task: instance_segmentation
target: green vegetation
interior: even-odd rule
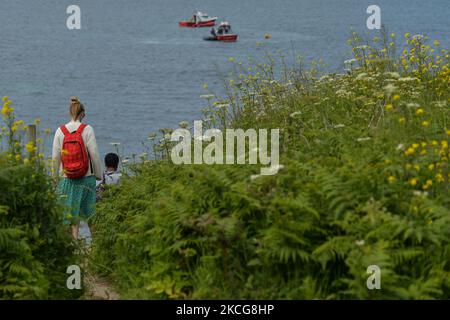
[[[316,63],[308,70],[301,64],[291,70],[268,54],[266,62],[247,66],[231,58],[234,72],[226,83],[227,97],[209,96],[204,120],[211,128],[280,129],[280,152],[281,170],[274,176],[261,176],[258,165],[174,165],[169,160],[171,129],[162,129],[163,138],[153,147],[158,161],[146,160],[147,154],[141,155],[142,163],[128,166],[132,173],[121,184],[106,190],[94,221],[96,229],[90,269],[111,279],[122,298],[163,299],[344,299],[413,299],[450,298],[450,199],[449,195],[450,83],[450,54],[436,41],[430,46],[426,37],[405,35],[406,48],[398,48],[392,34],[365,44],[355,33],[350,40],[354,57],[346,62],[347,74],[321,74]],[[23,144],[24,122],[15,119],[11,101],[4,96],[1,112],[5,125],[0,134],[0,299],[49,299],[79,298],[83,292],[66,289],[66,266],[81,263],[84,255],[74,255],[75,248],[67,228],[62,225],[62,213],[41,153],[33,143]],[[368,290],[366,283],[370,264],[381,267],[381,290]],[[153,133],[148,140],[156,141]]]
[[[309,70],[302,67],[278,69],[274,58],[268,54],[267,63],[248,66],[230,59],[235,66],[233,78],[227,84],[227,98],[218,98],[204,111],[212,126],[222,128],[280,128],[281,162],[283,169],[273,176],[259,176],[257,165],[173,165],[167,160],[147,162],[130,167],[136,174],[124,179],[121,185],[109,189],[103,202],[98,205],[93,266],[113,279],[122,298],[263,299],[387,299],[413,299],[450,298],[450,218],[449,177],[450,97],[449,93],[450,69],[448,52],[440,48],[438,41],[429,46],[426,37],[405,35],[406,47],[400,56],[396,56],[395,34],[366,44],[355,33],[350,41],[355,59],[347,61],[348,73],[321,75],[316,66]],[[381,290],[367,290],[367,268],[370,264],[381,267]],[[154,149],[166,156],[171,142],[165,137]]]
[[[6,96],[3,100],[2,114],[5,125],[0,138],[4,138],[2,146],[4,150],[0,150],[0,299],[53,299],[76,298],[82,293],[76,290],[72,291],[66,288],[66,267],[76,263],[80,260],[73,253],[75,248],[72,243],[69,232],[62,224],[62,214],[55,195],[53,184],[40,160],[43,157],[37,154],[37,148],[31,143],[23,145],[23,121],[16,121],[10,102]]]

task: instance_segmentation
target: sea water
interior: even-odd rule
[[[178,122],[200,120],[205,102],[199,96],[205,93],[202,84],[207,83],[212,90],[219,92],[223,89],[221,77],[231,69],[230,57],[245,61],[250,57],[258,60],[263,54],[263,50],[256,42],[262,42],[264,50],[276,53],[279,49],[288,57],[303,55],[306,60],[322,58],[330,69],[342,70],[344,60],[350,57],[347,41],[352,29],[373,38],[378,32],[366,28],[367,7],[372,4],[380,6],[382,23],[401,40],[405,32],[429,35],[431,39],[439,39],[443,47],[450,48],[450,0],[379,0],[375,2],[363,0],[232,0],[223,1],[201,0],[83,0],[71,1],[53,0],[39,1],[17,0],[0,0],[0,96],[8,95],[13,101],[18,117],[30,123],[36,118],[41,118],[41,129],[49,128],[53,131],[60,125],[68,121],[68,102],[70,96],[77,95],[87,108],[85,121],[94,127],[101,154],[115,150],[110,142],[120,142],[126,155],[143,152],[147,135],[163,127],[177,128]],[[197,10],[228,20],[239,37],[237,43],[221,43],[202,41],[202,37],[209,35],[210,28],[190,29],[178,27],[178,21],[189,18]],[[66,8],[74,3],[81,8],[81,30],[68,30]],[[52,135],[45,140],[46,152],[50,152]],[[271,34],[271,39],[264,39],[265,33]]]

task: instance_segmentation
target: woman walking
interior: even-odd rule
[[[96,179],[102,179],[101,164],[93,128],[91,126],[81,123],[86,114],[84,105],[79,101],[77,97],[70,97],[70,110],[71,121],[56,130],[53,145],[52,159],[53,161],[53,174],[62,176],[58,186],[58,192],[62,196],[63,202],[67,209],[65,213],[65,223],[70,224],[73,238],[78,239],[80,219],[85,219],[91,216],[95,213],[96,190]]]

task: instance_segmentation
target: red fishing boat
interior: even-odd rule
[[[215,26],[215,21],[219,18],[215,17],[209,17],[207,13],[203,13],[199,11],[193,15],[191,19],[187,21],[183,21],[179,22],[179,26],[182,27],[198,28],[201,27],[211,27]]]
[[[211,41],[233,42],[237,42],[238,35],[232,32],[231,27],[231,26],[228,22],[224,21],[225,22],[221,22],[216,32],[215,28],[211,28],[211,35],[207,37],[204,37],[204,40]]]

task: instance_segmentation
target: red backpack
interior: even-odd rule
[[[68,131],[65,125],[61,126],[60,128],[64,135],[64,139],[62,144],[61,159],[63,170],[67,177],[73,179],[80,178],[85,176],[89,168],[90,162],[89,156],[82,137],[82,133],[87,125],[82,123],[77,130],[73,132]]]

